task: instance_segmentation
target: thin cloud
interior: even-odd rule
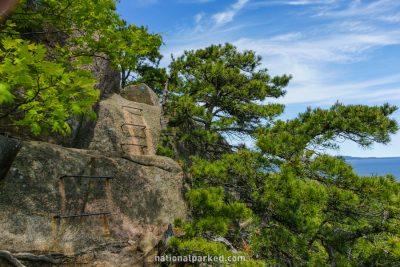
[[[195,15],[194,18],[195,24],[199,24],[202,20],[204,16],[204,15],[203,13],[199,13]]]
[[[238,12],[245,7],[245,5],[250,1],[248,0],[238,0],[235,4],[231,5],[228,9],[222,12],[217,13],[212,16],[216,24],[216,25],[220,26],[232,21]]]
[[[368,19],[373,19],[378,15],[386,15],[392,13],[395,9],[400,7],[400,1],[396,0],[378,0],[368,4],[361,1],[354,1],[347,5],[343,5],[339,7],[335,6],[332,8],[328,6],[322,9],[317,15],[318,16],[330,17],[343,18],[350,18],[356,16],[360,17],[361,16],[370,18]]]
[[[342,63],[358,61],[363,58],[368,50],[390,45],[400,44],[400,31],[392,31],[382,32],[370,32],[365,34],[359,33],[352,33],[334,34],[326,36],[299,39],[302,35],[298,33],[281,35],[266,39],[260,39],[242,38],[235,42],[238,47],[255,50],[264,55],[271,55],[295,58],[302,60],[316,62],[326,62]]]
[[[400,77],[385,76],[382,81],[370,79],[364,82],[351,82],[352,78],[341,70],[341,66],[370,60],[376,50],[389,46],[400,45],[400,30],[396,28],[385,27],[383,20],[376,20],[380,16],[386,15],[392,23],[396,21],[399,12],[395,10],[388,11],[389,0],[381,0],[374,4],[369,4],[354,0],[350,6],[347,1],[322,1],[288,0],[286,1],[237,1],[225,11],[210,16],[205,13],[199,13],[193,16],[195,27],[175,34],[181,38],[173,40],[173,49],[166,49],[167,54],[179,55],[185,50],[202,48],[211,44],[231,42],[240,49],[254,50],[263,57],[263,66],[269,68],[271,75],[293,74],[293,78],[288,88],[288,94],[281,101],[286,104],[309,103],[317,104],[339,100],[355,101],[361,99],[366,102],[384,99],[399,100],[400,94],[397,90],[400,86]],[[322,25],[298,28],[293,32],[288,32],[272,36],[266,31],[263,36],[253,36],[247,32],[255,25],[243,23],[229,23],[230,27],[226,27],[228,22],[233,21],[236,14],[246,6],[250,7],[255,4],[262,2],[289,5],[311,5],[302,15],[314,20],[319,20],[324,16]],[[370,18],[364,14],[374,14],[374,18]],[[360,9],[357,14],[353,13],[356,8]]]
[[[256,7],[277,6],[281,5],[298,6],[307,6],[326,5],[331,5],[339,1],[337,0],[282,0],[278,0],[272,1],[274,0],[271,0],[267,1],[262,1],[252,2],[251,6]]]
[[[398,14],[389,15],[385,16],[385,15],[379,17],[380,20],[391,23],[400,23],[400,13],[396,13]]]
[[[333,103],[338,100],[343,102],[355,102],[353,101],[371,102],[369,103],[391,100],[391,101],[400,99],[400,87],[396,87],[400,82],[400,75],[394,75],[376,79],[372,79],[360,82],[349,82],[336,85],[330,85],[325,82],[319,83],[304,84],[290,87],[286,96],[278,101],[287,104],[313,103],[319,105],[328,105]]]
[[[286,1],[282,2],[282,4],[293,5],[308,5],[325,4],[330,4],[336,1],[324,1],[306,0],[300,0],[298,1]]]

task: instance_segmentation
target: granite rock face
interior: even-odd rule
[[[160,105],[158,96],[157,95],[152,89],[145,84],[140,84],[138,85],[131,85],[126,87],[121,93],[122,96],[128,100],[135,102],[147,104],[147,105],[158,106]]]
[[[178,218],[186,218],[187,208],[182,196],[183,172],[179,165],[172,159],[155,155],[155,149],[160,133],[160,106],[130,101],[115,93],[100,102],[98,119],[94,127],[93,136],[89,136],[89,149],[76,149],[39,141],[24,141],[22,147],[10,157],[4,178],[0,180],[0,266],[8,266],[1,256],[4,250],[13,253],[30,253],[34,255],[47,255],[60,266],[155,266],[154,259],[169,224]],[[49,263],[22,261],[27,266],[49,266]],[[17,144],[7,141],[4,146]]]
[[[156,156],[144,156],[106,157],[96,151],[73,149],[42,142],[25,142],[13,163],[5,179],[0,180],[0,249],[11,251],[43,253],[57,252],[79,261],[85,261],[86,266],[97,266],[94,262],[101,262],[102,266],[142,266],[144,260],[155,251],[155,247],[169,223],[175,219],[185,217],[186,207],[181,195],[182,183],[182,172],[178,164],[167,158]],[[69,215],[101,212],[110,212],[110,215],[103,215],[74,218],[58,218],[57,215]],[[105,179],[98,178],[94,179],[75,177],[59,178],[65,175],[110,176],[108,188]],[[149,235],[152,237],[150,242],[144,241]]]
[[[161,118],[161,109],[160,105],[150,105],[142,103],[130,101],[117,94],[113,94],[112,96],[100,102],[99,106],[98,119],[94,131],[94,135],[90,142],[89,149],[97,150],[110,155],[136,154],[137,155],[154,155],[158,143],[161,130],[160,120]]]

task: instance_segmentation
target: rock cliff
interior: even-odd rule
[[[169,223],[186,216],[186,207],[182,197],[182,171],[179,165],[171,159],[155,155],[155,146],[159,137],[160,127],[160,108],[158,102],[148,103],[134,102],[114,94],[99,103],[98,119],[92,136],[87,136],[90,149],[75,149],[38,141],[26,141],[13,160],[8,172],[0,182],[0,266],[14,266],[10,263],[15,260],[26,266],[48,266],[53,263],[62,266],[155,266],[152,261]]]

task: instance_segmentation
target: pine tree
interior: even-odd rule
[[[279,104],[272,104],[266,105],[261,103],[269,98],[279,98],[285,94],[283,87],[289,82],[290,76],[281,76],[271,77],[265,69],[258,69],[261,63],[261,58],[252,51],[239,52],[235,47],[229,44],[222,45],[215,45],[195,51],[186,51],[183,56],[173,60],[170,66],[169,100],[168,105],[169,125],[178,129],[177,135],[179,139],[179,143],[189,150],[189,154],[214,154],[219,151],[225,151],[230,149],[223,136],[252,135],[256,128],[266,124],[283,111],[283,106]]]
[[[170,105],[171,126],[182,141],[194,146],[184,159],[187,170],[187,182],[192,188],[186,195],[192,211],[190,221],[179,223],[185,234],[171,242],[171,253],[185,253],[186,249],[196,254],[209,253],[224,253],[238,250],[249,258],[255,259],[250,266],[257,266],[261,261],[268,266],[397,266],[400,258],[400,184],[391,176],[364,177],[357,175],[344,159],[326,154],[324,150],[338,148],[338,141],[350,140],[364,147],[369,147],[375,143],[388,144],[391,135],[398,130],[397,122],[389,117],[398,109],[388,104],[377,106],[335,104],[330,109],[310,108],[293,119],[285,121],[276,119],[284,107],[265,103],[265,97],[278,97],[283,95],[282,87],[287,84],[288,76],[269,79],[253,80],[260,59],[252,52],[239,53],[231,44],[187,52],[171,64],[171,71],[175,76],[174,93]],[[225,144],[228,132],[248,134],[255,139],[257,148],[251,149],[243,147],[233,150],[220,150],[212,157],[199,148],[199,144],[213,144],[216,139],[206,137],[215,133]],[[245,58],[258,63],[247,65],[254,74],[246,75],[247,67],[239,67]],[[246,82],[255,83],[257,87],[245,87]],[[228,62],[237,67],[232,69]],[[270,84],[274,80],[276,87]]]

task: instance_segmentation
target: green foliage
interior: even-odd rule
[[[158,145],[157,148],[156,154],[162,156],[173,158],[176,156],[175,152],[174,150],[164,146],[160,145]]]
[[[252,211],[252,225],[240,229],[237,236],[250,236],[244,240],[250,242],[253,254],[265,259],[268,266],[329,266],[334,263],[338,266],[390,266],[399,261],[400,209],[400,184],[392,177],[358,177],[349,165],[341,159],[321,154],[305,161],[276,161],[277,168],[261,168],[262,163],[255,152],[241,150],[237,152],[225,155],[219,160],[210,162],[200,159],[194,160],[191,172],[194,178],[200,181],[197,185],[204,189],[195,191],[207,192],[207,185],[222,185],[243,204]],[[194,218],[191,223],[195,225],[205,219],[208,229],[214,230],[225,221],[216,215],[209,216],[204,210],[211,211],[232,200],[228,197],[221,198],[201,197],[196,197],[196,206],[193,210]],[[236,235],[225,235],[234,244],[238,245]],[[248,184],[242,183],[247,178]]]
[[[268,122],[283,111],[283,106],[278,104],[261,104],[268,98],[277,98],[284,95],[283,87],[288,83],[290,76],[270,77],[265,69],[258,69],[262,59],[252,51],[239,52],[234,46],[227,44],[223,46],[213,45],[209,47],[195,51],[185,51],[184,55],[172,61],[170,68],[170,93],[167,111],[170,117],[169,125],[181,129],[178,133],[179,141],[184,143],[190,148],[191,154],[203,154],[217,151],[226,150],[227,144],[220,136],[224,135],[251,135],[257,127]]]
[[[395,258],[391,255],[396,253],[396,249],[393,245],[393,238],[399,235],[399,200],[400,185],[391,177],[358,177],[343,160],[324,155],[316,158],[309,163],[286,163],[282,165],[280,171],[270,175],[265,184],[265,190],[260,202],[267,210],[260,215],[266,223],[261,229],[261,232],[253,235],[254,248],[268,258],[283,265],[290,264],[303,266],[318,259],[319,265],[327,265],[334,262],[339,266],[369,266],[361,252],[365,247],[374,247],[375,258],[373,266],[392,266],[386,264]]]
[[[117,27],[121,27],[125,24],[115,12],[115,0],[78,1],[64,0],[57,1],[29,0],[22,0],[9,19],[16,25],[15,29],[6,26],[1,30],[5,33],[15,30],[14,36],[20,36],[38,42],[47,42],[52,44],[52,57],[59,59],[63,57],[70,59],[84,59],[91,58],[95,55],[101,53],[107,54],[112,48],[119,38],[119,34],[116,30]]]
[[[313,147],[332,148],[336,147],[334,141],[338,138],[351,140],[363,146],[367,147],[376,142],[387,144],[390,140],[389,135],[398,130],[398,126],[395,120],[387,117],[398,109],[396,107],[386,104],[380,107],[371,107],[363,105],[351,105],[347,106],[337,103],[328,110],[324,110],[319,108],[313,110],[309,109],[304,113],[301,114],[295,119],[287,121],[276,121],[272,127],[259,131],[259,137],[258,146],[265,152],[286,159],[300,156],[309,149],[311,152]]]
[[[77,60],[89,62],[95,57],[106,57],[121,71],[121,82],[123,88],[135,73],[139,74],[139,78],[146,75],[146,68],[157,64],[161,57],[159,50],[162,43],[162,37],[158,34],[150,34],[147,28],[127,24],[116,12],[116,0],[76,1],[66,0],[56,1],[26,0],[21,2],[18,8],[9,21],[15,22],[19,34],[34,40],[43,41],[44,38],[56,45],[53,56],[70,60]],[[4,32],[11,32],[10,27],[5,27]]]
[[[11,93],[9,89],[9,85],[5,83],[0,83],[0,105],[6,104],[10,104],[14,102],[15,96],[12,94]]]
[[[163,92],[168,79],[168,76],[165,68],[159,68],[158,66],[158,62],[154,62],[155,66],[150,65],[152,64],[142,64],[137,67],[136,71],[138,75],[137,74],[138,77],[133,81],[136,83],[145,83],[151,88],[160,96],[161,96]]]
[[[133,78],[145,80],[153,74],[147,74],[147,69],[155,67],[161,57],[159,50],[162,43],[161,35],[148,33],[147,28],[128,25],[119,16],[116,12],[115,0],[78,1],[68,0],[52,1],[34,0],[22,0],[12,14],[5,23],[0,24],[1,39],[0,54],[1,73],[0,84],[0,118],[7,119],[7,124],[15,124],[29,127],[34,135],[50,132],[56,132],[64,135],[70,132],[69,122],[73,116],[88,116],[94,119],[95,114],[91,111],[92,105],[99,99],[99,94],[93,87],[95,81],[85,65],[92,63],[94,59],[99,58],[109,61],[115,68],[120,70],[122,74],[122,86]]]
[[[283,95],[282,87],[289,81],[287,75],[276,79],[275,86],[270,84],[274,79],[267,78],[266,72],[254,69],[260,62],[253,52],[238,53],[232,45],[225,45],[187,52],[171,64],[172,94],[169,99],[168,114],[171,118],[169,126],[175,130],[178,149],[183,142],[192,148],[184,151],[188,172],[188,181],[193,188],[187,195],[192,208],[192,219],[182,224],[187,234],[171,244],[182,251],[193,250],[208,253],[219,248],[228,249],[228,245],[214,244],[212,236],[223,236],[236,248],[247,252],[251,257],[263,259],[267,266],[397,266],[400,261],[400,185],[392,176],[376,177],[359,177],[343,159],[324,154],[325,148],[337,148],[337,141],[350,140],[364,147],[369,147],[374,143],[388,144],[391,135],[398,130],[397,122],[389,117],[398,109],[388,104],[377,106],[335,104],[329,109],[309,109],[294,119],[285,121],[275,119],[284,107],[271,104],[259,104],[269,97],[278,97]],[[229,145],[226,138],[233,134],[248,134],[256,139],[257,149],[240,148],[235,150],[222,148]],[[215,149],[210,157],[210,147]],[[230,209],[233,203],[239,207]]]
[[[225,196],[223,188],[219,187],[210,187],[206,188],[194,189],[187,193],[188,200],[193,210],[193,214],[195,215],[195,220],[185,226],[185,230],[189,236],[194,236],[203,233],[208,233],[216,235],[225,236],[228,232],[228,230],[233,230],[232,228],[237,227],[240,221],[245,220],[250,218],[252,213],[250,209],[248,209],[244,203],[237,202],[235,201],[225,202]]]
[[[210,266],[229,266],[246,267],[250,267],[265,266],[263,262],[254,260],[248,255],[245,253],[234,253],[226,249],[226,248],[222,243],[212,242],[202,238],[196,238],[187,240],[183,240],[176,238],[172,238],[169,242],[171,249],[171,255],[180,255],[182,256],[187,255],[204,256],[205,262]],[[208,261],[208,256],[217,258],[217,261]]]
[[[241,149],[233,153],[229,153],[222,155],[220,159],[216,160],[210,161],[197,157],[193,158],[193,162],[190,171],[192,179],[192,183],[197,187],[222,185],[229,194],[238,196],[244,202],[251,203],[257,199],[262,193],[264,182],[268,176],[267,171],[272,169],[271,163],[264,158],[257,152],[246,149]],[[263,206],[255,206],[251,209],[255,211]]]
[[[143,27],[138,27],[134,25],[128,25],[119,28],[118,32],[120,36],[117,43],[113,45],[112,53],[114,62],[121,72],[121,87],[124,88],[128,83],[132,75],[136,73],[140,77],[136,77],[135,82],[144,82],[151,86],[157,85],[157,78],[162,77],[163,72],[151,65],[156,65],[162,57],[159,51],[159,49],[162,43],[162,39],[161,35],[149,33],[147,28]]]
[[[70,128],[66,121],[73,115],[87,114],[91,116],[95,116],[90,106],[98,99],[99,93],[93,87],[95,81],[90,73],[80,70],[68,71],[60,64],[46,60],[46,48],[41,45],[37,45],[26,40],[4,37],[0,39],[1,43],[0,56],[1,60],[0,67],[0,93],[1,91],[0,103],[1,107],[0,112],[1,117],[5,117],[11,115],[16,124],[30,127],[31,132],[35,135],[45,132],[56,132],[64,135],[70,133]]]

